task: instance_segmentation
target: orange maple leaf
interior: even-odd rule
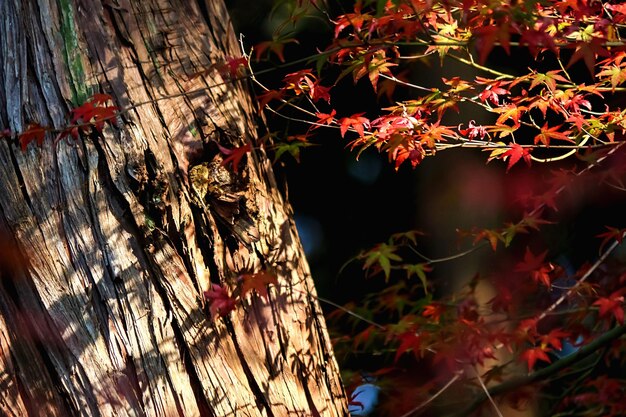
[[[277,276],[266,271],[261,271],[253,274],[245,274],[241,275],[241,291],[242,297],[254,290],[259,296],[268,300],[269,297],[267,288],[269,284],[278,285]]]

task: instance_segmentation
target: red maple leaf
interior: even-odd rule
[[[407,351],[412,350],[415,356],[415,357],[419,359],[420,351],[419,349],[420,345],[420,336],[416,332],[412,331],[408,331],[401,334],[396,337],[400,341],[400,345],[398,346],[394,360],[396,363],[400,357]]]
[[[356,349],[361,345],[366,343],[372,335],[376,333],[377,328],[375,326],[371,325],[365,329],[357,334],[353,337],[353,348]]]
[[[83,126],[79,128],[84,131],[88,131],[90,126],[95,127],[98,131],[102,130],[106,122],[111,123],[115,123],[118,107],[114,106],[104,106],[103,104],[112,99],[109,95],[100,94],[76,108],[72,109],[71,114],[71,124],[88,124],[89,126]]]
[[[508,157],[508,164],[506,172],[507,172],[521,159],[523,159],[529,167],[531,164],[531,157],[529,148],[525,148],[518,144],[514,142],[506,152],[502,153],[502,158],[506,160]]]
[[[218,66],[217,69],[222,75],[226,75],[232,77],[237,77],[241,68],[245,68],[248,64],[247,58],[243,57],[236,57],[226,56],[223,64]]]
[[[112,96],[108,94],[97,93],[93,95],[89,101],[97,106],[99,105],[103,105],[110,101],[112,102],[113,100]]]
[[[594,75],[594,69],[597,57],[602,56],[606,57],[611,55],[603,46],[604,40],[595,37],[589,42],[582,41],[577,43],[575,51],[567,65],[568,68],[580,59],[582,59],[592,76]]]
[[[229,149],[218,144],[218,148],[223,155],[227,156],[222,162],[222,166],[227,166],[230,162],[232,165],[233,172],[237,173],[241,160],[245,154],[251,151],[251,146],[248,144],[235,148]]]
[[[210,289],[204,292],[204,297],[210,304],[210,313],[212,317],[216,317],[218,313],[221,316],[225,316],[229,313],[234,310],[237,302],[237,299],[230,296],[225,288],[218,284],[212,283]]]
[[[548,49],[555,53],[558,53],[554,38],[546,31],[541,28],[537,29],[525,29],[522,33],[522,35],[519,41],[520,45],[526,44],[530,52],[533,56],[537,56],[540,51]]]
[[[495,45],[497,40],[510,56],[510,26],[508,22],[500,22],[496,25],[482,26],[477,28],[472,31],[477,38],[476,43],[476,47],[479,53],[479,63],[484,64],[489,54]]]
[[[550,263],[546,264],[544,260],[548,252],[547,250],[537,256],[532,253],[527,246],[524,257],[524,260],[516,265],[515,270],[517,272],[524,272],[529,273],[533,281],[543,283],[548,289],[551,285],[551,280],[550,273],[555,269]]]
[[[256,61],[259,61],[261,57],[266,51],[274,53],[278,57],[281,62],[285,63],[284,52],[284,48],[286,44],[293,43],[300,44],[297,40],[293,38],[279,39],[281,38],[275,38],[274,40],[266,41],[256,44],[254,48],[255,50],[255,57]]]
[[[552,329],[548,334],[541,337],[541,342],[542,346],[552,346],[556,350],[562,350],[562,340],[567,338],[571,335],[570,333],[557,328],[558,329]]]
[[[494,104],[494,105],[499,106],[500,104],[499,100],[499,96],[511,93],[506,89],[499,87],[501,84],[501,82],[497,82],[487,86],[486,89],[481,92],[478,97],[483,102],[488,100]]]
[[[491,308],[494,313],[503,312],[509,312],[514,307],[514,303],[515,299],[510,289],[506,286],[500,285],[494,297],[488,301],[488,304],[491,304]]]
[[[470,120],[468,124],[468,129],[462,129],[460,124],[457,129],[461,135],[469,137],[470,139],[474,139],[478,137],[482,140],[487,135],[487,131],[484,126],[480,125],[476,125],[474,120]]]
[[[311,99],[315,102],[320,101],[318,100],[323,100],[330,104],[330,96],[329,92],[332,87],[327,87],[320,85],[319,81],[315,81],[310,87],[309,92]]]
[[[30,142],[35,141],[38,146],[42,146],[45,135],[46,129],[37,123],[32,123],[28,125],[27,130],[19,135],[19,141],[22,151],[24,152]]]
[[[550,127],[548,126],[547,121],[542,128],[539,134],[535,136],[534,141],[535,145],[540,142],[547,146],[549,146],[551,139],[561,140],[570,142],[575,143],[575,141],[570,138],[571,131],[566,131],[562,132],[558,130],[563,126],[561,125]]]
[[[269,90],[264,93],[257,96],[257,99],[259,103],[260,108],[263,109],[270,101],[275,100],[280,100],[284,97],[284,93],[283,91],[273,90]]]
[[[361,116],[365,113],[358,113],[348,117],[346,117],[339,119],[340,129],[341,136],[344,137],[346,132],[351,128],[355,130],[359,135],[361,137],[363,137],[365,132],[364,129],[370,127],[370,123],[369,119]]]
[[[431,318],[435,323],[439,323],[440,319],[441,316],[444,311],[444,306],[438,303],[432,303],[426,306],[425,306],[423,311],[422,314],[423,317]]]
[[[546,352],[549,352],[551,349],[546,346],[540,346],[525,350],[520,356],[520,359],[526,361],[528,365],[529,372],[532,371],[537,360],[539,360],[550,363],[551,361]]]
[[[520,117],[529,109],[524,106],[518,106],[512,102],[501,107],[494,108],[493,111],[500,114],[496,121],[496,125],[504,125],[509,119],[513,120],[515,128],[520,128]]]
[[[240,277],[242,281],[241,288],[241,293],[242,297],[254,290],[258,295],[268,300],[268,290],[267,288],[269,284],[278,285],[277,277],[273,274],[263,271],[252,274],[244,274]]]
[[[599,252],[602,252],[605,245],[610,242],[614,240],[621,244],[626,233],[626,229],[620,229],[608,226],[604,227],[609,231],[599,234],[595,236],[599,238],[604,238],[600,245]]]
[[[416,143],[410,148],[403,146],[399,146],[394,149],[389,155],[391,160],[395,160],[395,170],[397,171],[404,162],[408,160],[411,164],[412,168],[416,168],[417,165],[421,163],[425,156],[425,152],[419,143]]]
[[[623,306],[624,300],[624,296],[622,295],[623,289],[614,292],[607,297],[601,297],[592,304],[599,306],[599,314],[600,318],[606,318],[612,315],[617,321],[620,325],[624,325],[624,311]]]
[[[320,124],[324,125],[328,125],[332,124],[335,120],[336,110],[334,109],[333,108],[329,114],[319,112],[314,115],[318,118],[317,123]],[[311,129],[314,129],[320,126],[316,125],[313,125]]]

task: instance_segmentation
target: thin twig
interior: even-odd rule
[[[537,321],[539,321],[546,317],[548,314],[554,310],[571,295],[579,288],[581,284],[587,280],[591,275],[606,259],[610,255],[613,250],[617,248],[621,244],[616,239],[608,248],[585,273],[576,283],[563,294],[552,304],[547,308],[537,317]]]
[[[479,373],[475,368],[476,377],[484,392],[488,399],[492,405],[495,411],[499,417],[504,417],[490,394]]]
[[[452,385],[455,382],[460,378],[463,372],[459,371],[438,391],[426,400],[420,404],[404,414],[399,417],[408,417],[414,413],[425,407],[433,401]]]
[[[320,301],[330,305],[341,310],[354,317],[361,320],[382,330],[385,330],[385,327],[360,315],[359,314],[340,305],[334,302],[319,296],[315,296],[310,293],[306,293],[310,296],[313,296]]]

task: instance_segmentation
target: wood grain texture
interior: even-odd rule
[[[278,191],[268,158],[256,143],[255,112],[244,83],[224,80],[213,64],[241,55],[222,1],[150,0],[1,0],[0,9],[0,128],[22,133],[33,122],[59,129],[67,125],[69,111],[95,92],[107,93],[123,110],[117,127],[107,126],[102,133],[83,134],[77,141],[57,140],[49,133],[42,147],[31,145],[22,153],[15,139],[0,141],[0,231],[22,260],[19,268],[0,260],[0,414],[10,416],[334,416],[347,415],[344,393],[313,285],[288,206]],[[208,161],[217,150],[216,143],[230,148],[250,143],[255,151],[242,160],[236,184],[261,238],[249,244],[234,238],[224,220],[194,203],[186,174],[191,166]],[[201,295],[214,281],[234,292],[239,274],[263,269],[277,275],[279,284],[271,287],[268,300],[249,295],[225,318],[211,318]]]

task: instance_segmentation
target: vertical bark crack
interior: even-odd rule
[[[262,391],[255,377],[250,368],[238,342],[234,328],[230,320],[226,317],[223,317],[224,321],[228,330],[228,332],[232,340],[237,354],[247,379],[250,388],[255,396],[257,403],[264,407],[269,417],[275,417],[270,404],[269,404],[265,395]]]

